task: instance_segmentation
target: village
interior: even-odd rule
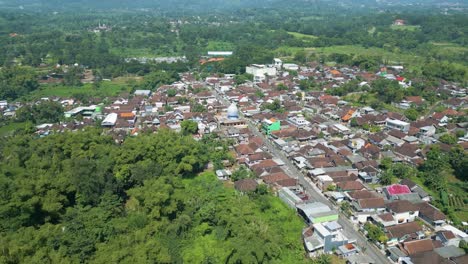
[[[456,139],[465,152],[468,148],[467,122],[456,122],[464,115],[468,105],[466,90],[455,83],[441,83],[436,92],[450,97],[438,103],[445,109],[438,112],[433,111],[413,121],[396,111],[378,110],[369,105],[356,106],[340,97],[327,92],[351,81],[359,80],[359,86],[367,86],[378,78],[398,81],[402,90],[410,87],[412,81],[400,76],[406,70],[401,66],[382,66],[379,72],[367,72],[355,67],[333,67],[314,62],[303,65],[285,63],[276,58],[271,65],[251,65],[245,68],[251,79],[241,83],[236,83],[236,76],[213,74],[205,78],[197,78],[193,72],[180,73],[180,81],[151,90],[136,90],[131,94],[112,98],[96,99],[90,104],[84,104],[75,98],[46,97],[40,99],[60,102],[67,110],[64,114],[68,122],[37,125],[35,134],[39,137],[61,132],[81,130],[88,126],[100,126],[120,144],[126,137],[155,131],[165,128],[180,132],[183,121],[196,122],[198,128],[193,137],[198,139],[211,134],[230,139],[234,143],[231,150],[236,160],[234,164],[226,162],[223,169],[215,170],[220,181],[231,181],[231,176],[239,170],[249,171],[252,177],[233,180],[234,187],[241,193],[254,191],[259,184],[266,184],[287,205],[298,212],[307,225],[302,234],[304,247],[309,257],[323,253],[336,254],[351,263],[425,263],[429,260],[436,260],[440,263],[464,263],[468,261],[460,242],[468,240],[468,234],[454,226],[447,216],[432,203],[433,198],[421,184],[408,179],[395,179],[384,184],[381,178],[383,171],[381,163],[404,164],[416,167],[424,162],[432,145],[438,145],[442,151],[449,152],[451,147],[439,140],[445,134],[461,135]],[[408,96],[393,106],[399,109],[409,109],[426,103],[422,96]],[[3,116],[13,118],[22,105],[0,100],[0,106]],[[321,89],[309,91],[300,88],[302,80],[311,80],[321,84]]]

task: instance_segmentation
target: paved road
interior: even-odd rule
[[[311,199],[315,201],[321,202],[327,205],[331,208],[339,209],[328,200],[316,186],[301,172],[297,168],[277,146],[276,146],[262,133],[260,133],[254,123],[248,119],[246,119],[249,128],[255,136],[262,138],[266,146],[271,154],[282,161],[285,165],[285,172],[292,177],[298,179],[300,184]],[[341,213],[338,222],[343,228],[345,233],[350,240],[355,240],[360,249],[365,251],[364,253],[371,257],[376,263],[390,263],[386,257],[373,243],[369,243],[366,237],[359,232],[353,223]],[[226,105],[231,104],[223,98],[215,91],[218,100]],[[242,112],[238,113],[242,116]]]

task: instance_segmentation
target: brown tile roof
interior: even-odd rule
[[[447,240],[456,238],[456,237],[452,231],[443,231],[441,232],[442,234]]]
[[[349,181],[354,181],[358,179],[358,177],[356,175],[352,174],[349,176],[345,175],[347,176],[330,177],[332,178],[334,183],[344,182]]]
[[[362,209],[377,208],[382,208],[385,206],[384,199],[380,197],[375,197],[377,198],[370,198],[362,199],[358,200],[359,205]]]
[[[280,180],[275,183],[279,185],[281,185],[279,186],[286,187],[297,186],[298,184],[298,183],[297,179],[290,178],[288,179]]]
[[[426,252],[422,252],[411,255],[411,261],[415,264],[447,264],[452,263],[452,262],[443,258],[438,254],[434,251],[424,251]],[[467,263],[465,262],[459,262],[462,263]]]
[[[254,154],[254,150],[247,144],[241,144],[237,146],[236,145],[235,149],[237,153],[241,155],[245,155]]]
[[[355,181],[347,181],[345,182],[341,182],[337,184],[337,187],[342,190],[346,191],[357,190],[361,190],[365,188],[363,184],[361,182]]]
[[[272,158],[271,154],[270,154],[266,152],[257,152],[259,153],[252,154],[248,156],[249,161],[251,162],[255,161],[259,161],[267,159],[271,159]]]
[[[368,191],[369,190],[360,190],[356,191],[350,192],[347,194],[354,199],[362,199],[373,198],[377,197],[376,193]]]
[[[396,148],[395,151],[396,152],[404,156],[412,158],[418,156],[417,153],[419,150],[419,146],[414,144],[405,143],[401,146]]]
[[[386,204],[386,208],[391,211],[396,213],[411,212],[418,211],[418,206],[417,206],[406,200],[399,200]]]
[[[389,221],[393,221],[394,219],[393,215],[390,213],[383,213],[385,214],[381,214],[377,216],[384,221],[389,222]]]
[[[388,134],[397,138],[402,139],[407,136],[406,135],[404,132],[403,132],[399,130],[397,130],[393,129],[389,131]]]
[[[421,202],[423,203],[415,204],[419,207],[419,211],[420,215],[421,215],[428,218],[433,221],[441,220],[445,220],[446,218],[446,216],[439,210],[431,205],[427,202]]]
[[[408,235],[413,234],[417,232],[422,231],[422,227],[416,222],[408,222],[410,223],[406,223],[388,227],[386,228],[388,237],[391,238],[400,238],[406,235]]]
[[[234,183],[236,191],[237,190],[243,192],[249,191],[253,191],[257,188],[258,184],[255,180],[251,179],[241,179],[243,180],[239,180]]]
[[[263,181],[268,184],[274,183],[283,180],[287,180],[291,178],[286,174],[283,172],[278,172],[280,173],[275,173],[267,175],[262,177]]]
[[[262,169],[276,167],[279,165],[271,159],[267,159],[260,162],[260,163],[253,166],[252,167],[253,169],[260,168],[264,168]]]
[[[402,179],[400,182],[401,185],[405,185],[409,187],[411,189],[416,186],[416,183],[415,183],[409,179]]]
[[[403,246],[404,248],[408,253],[408,255],[411,255],[419,253],[428,251],[432,251],[434,248],[433,244],[431,239],[424,239],[422,240],[418,240],[414,241],[404,242]]]
[[[459,257],[453,258],[452,257],[452,261],[456,264],[464,264],[468,263],[468,254],[466,254],[464,255]],[[425,263],[423,264],[427,264],[429,263]]]

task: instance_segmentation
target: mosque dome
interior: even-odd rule
[[[237,119],[239,118],[238,109],[235,103],[233,103],[228,107],[227,111],[227,115],[228,119]]]

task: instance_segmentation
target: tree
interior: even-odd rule
[[[368,222],[364,225],[364,230],[368,231],[367,232],[367,235],[371,241],[378,242],[382,243],[382,244],[386,243],[388,239],[384,232],[377,226]]]
[[[446,144],[453,145],[457,143],[458,139],[453,134],[447,133],[445,134],[443,134],[439,139],[439,141]]]
[[[191,134],[196,134],[198,131],[198,123],[194,121],[190,120],[185,120],[181,122],[181,129],[182,133],[186,135]]]
[[[31,92],[39,88],[36,74],[31,70],[27,68],[19,67],[4,67],[0,69],[0,98],[5,99],[14,100]]]
[[[236,84],[239,85],[247,82],[253,80],[253,76],[252,74],[244,73],[242,74],[237,74],[234,78]]]
[[[177,95],[177,90],[172,88],[168,89],[166,93],[168,97],[173,97]]]
[[[457,145],[453,147],[452,148],[449,154],[451,167],[453,168],[455,176],[461,180],[464,181],[468,180],[468,174],[466,173],[468,170],[468,157],[467,153],[463,148],[461,145]]]
[[[468,253],[468,244],[465,240],[461,240],[459,244],[459,248],[463,249],[465,252],[466,253]]]
[[[160,70],[152,72],[144,77],[143,88],[146,89],[153,90],[164,84],[171,84],[176,81],[180,79],[177,73],[167,71]]]
[[[62,106],[60,103],[52,101],[42,101],[38,104],[24,106],[17,111],[17,120],[21,122],[30,121],[35,124],[46,123],[57,123],[63,116],[64,111]]]
[[[392,170],[388,170],[383,172],[382,172],[380,176],[380,183],[383,185],[388,185],[392,184],[392,183],[394,176],[391,171]]]
[[[311,263],[316,264],[332,264],[332,259],[330,255],[324,254],[322,254],[316,257],[311,260]]]
[[[253,178],[254,175],[253,174],[246,166],[242,165],[237,169],[237,170],[232,173],[231,178],[232,181],[237,181],[243,179],[249,178]]]
[[[409,120],[413,121],[417,120],[418,116],[419,116],[419,112],[414,108],[409,108],[411,109],[407,109],[404,114],[405,114],[405,115]]]
[[[285,90],[286,91],[289,89],[285,84],[281,83],[280,82],[277,86],[277,90],[281,91]]]

